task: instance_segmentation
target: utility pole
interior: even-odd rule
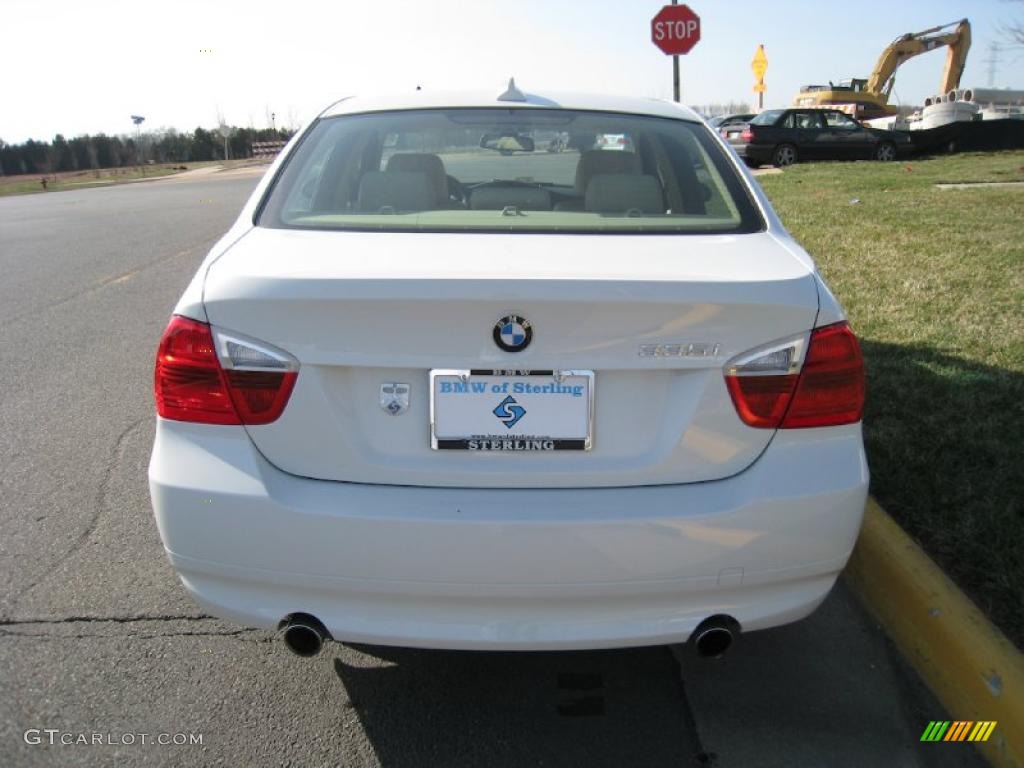
[[[232,129],[221,119],[218,131],[219,130],[224,142],[224,159],[225,161],[229,159],[229,138],[232,133]]]
[[[224,161],[228,161],[229,149],[228,139],[232,134],[232,129],[226,122],[224,115],[218,104],[217,111],[218,132],[222,136],[224,144],[223,151],[223,157]]]
[[[135,147],[137,164],[139,165],[143,176],[145,175],[145,168],[142,159],[142,150],[140,128],[145,119],[145,116],[132,115],[131,118],[136,128],[136,143]]]
[[[999,43],[995,41],[989,43],[988,49],[989,55],[985,62],[988,66],[987,73],[987,83],[989,88],[994,88],[999,64],[999,57],[1001,50]]]

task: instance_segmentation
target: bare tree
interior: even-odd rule
[[[1018,17],[1012,21],[1004,23],[1001,27],[1001,33],[1009,42],[1012,47],[1017,47],[1024,48],[1024,17]],[[1013,2],[1019,4],[1024,4],[1024,0],[1004,0],[1007,2]]]

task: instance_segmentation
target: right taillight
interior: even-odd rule
[[[847,323],[841,322],[746,353],[731,361],[726,368],[726,383],[738,415],[744,423],[757,428],[802,428],[832,426],[857,422],[861,419],[864,401],[864,383],[863,360],[858,342]]]
[[[747,143],[752,142],[754,138],[754,134],[751,128],[747,127],[742,131],[741,136],[742,141],[747,142]]]
[[[272,423],[281,415],[293,389],[297,375],[298,362],[287,353],[257,341],[211,328],[208,324],[180,316],[173,316],[165,331],[158,349],[154,378],[154,391],[158,416],[163,418],[189,422],[228,425],[255,425]]]

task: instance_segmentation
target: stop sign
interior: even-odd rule
[[[669,5],[662,8],[652,20],[651,25],[652,40],[666,55],[683,55],[688,53],[700,39],[700,18],[686,5]]]

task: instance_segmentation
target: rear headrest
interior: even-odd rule
[[[575,190],[577,195],[581,196],[585,195],[589,182],[595,174],[639,174],[643,171],[640,159],[636,153],[616,150],[590,150],[581,153],[577,167],[575,181]]]
[[[425,173],[405,172],[386,172],[372,171],[364,174],[360,182],[357,203],[359,210],[376,213],[387,207],[395,212],[419,211],[437,209],[434,187],[429,176]]]
[[[445,167],[440,157],[436,154],[422,153],[401,153],[390,156],[386,166],[386,172],[414,172],[427,174],[431,181],[438,204],[448,199],[448,188]]]
[[[592,212],[625,214],[632,211],[648,214],[665,213],[665,207],[662,189],[658,179],[651,175],[607,174],[600,174],[593,176],[588,185],[585,196],[585,211]]]

